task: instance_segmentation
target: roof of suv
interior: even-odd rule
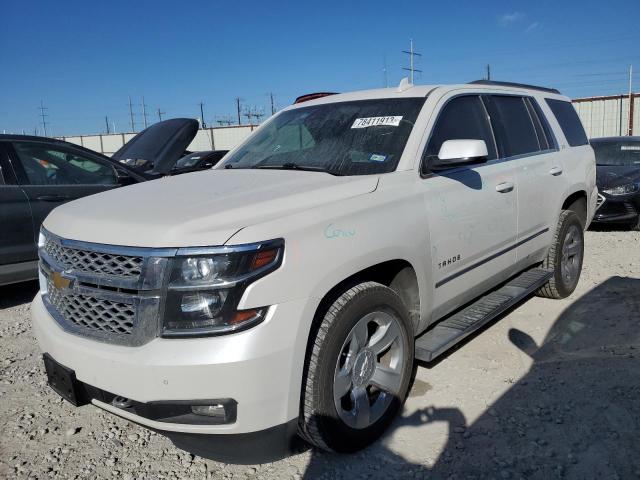
[[[347,92],[325,96],[287,107],[287,109],[340,102],[372,99],[425,97],[436,89],[456,90],[461,89],[479,91],[501,91],[523,93],[531,95],[538,95],[543,94],[551,98],[567,98],[554,89],[530,85],[505,82],[476,81],[464,84],[447,84],[415,85],[407,84],[394,87]]]

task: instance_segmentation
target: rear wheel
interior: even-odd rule
[[[335,301],[324,316],[315,335],[306,367],[303,389],[303,402],[299,429],[302,437],[314,445],[329,451],[352,452],[365,447],[380,437],[403,404],[409,388],[413,366],[414,352],[413,330],[406,307],[394,291],[375,282],[365,282],[346,291]]]
[[[580,277],[584,254],[584,233],[582,223],[578,215],[570,210],[563,210],[560,215],[553,242],[543,263],[543,267],[554,272],[552,278],[536,292],[537,295],[548,298],[559,299],[567,297],[575,290]]]

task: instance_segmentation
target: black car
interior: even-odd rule
[[[595,152],[597,168],[598,203],[593,222],[598,223],[612,223],[628,225],[635,230],[640,230],[640,136],[631,136],[627,137],[612,137],[592,139],[591,144]]]
[[[37,278],[37,241],[41,224],[50,211],[65,202],[114,188],[153,179],[164,174],[170,174],[176,161],[180,159],[197,131],[198,123],[192,119],[173,119],[156,124],[133,138],[111,158],[80,146],[51,138],[16,135],[0,135],[0,285],[24,281]],[[120,161],[132,158],[151,159],[155,167],[148,171],[140,171]]]
[[[171,171],[172,174],[179,173],[185,173],[189,171],[194,171],[211,168],[217,164],[228,152],[228,150],[212,150],[210,151],[199,151],[190,153],[181,158],[176,162]]]

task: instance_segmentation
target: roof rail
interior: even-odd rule
[[[560,94],[560,91],[554,88],[550,88],[526,84],[511,82],[498,81],[488,80],[476,80],[469,82],[469,84],[486,85],[503,86],[524,88],[529,89],[535,90],[544,91],[549,93]]]

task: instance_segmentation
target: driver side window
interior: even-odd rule
[[[437,157],[443,143],[448,140],[484,140],[486,144],[488,153],[487,160],[497,159],[495,143],[489,121],[488,115],[479,96],[475,95],[455,97],[447,103],[441,111],[437,119],[423,156],[422,167],[423,173],[427,170],[432,160]]]
[[[113,168],[72,150],[57,146],[52,146],[35,142],[15,142],[13,146],[26,175],[29,185],[112,185],[117,183],[117,174]]]

